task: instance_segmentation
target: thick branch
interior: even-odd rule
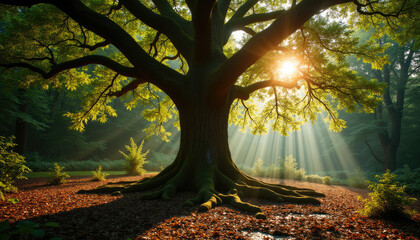
[[[172,6],[171,6],[167,0],[153,0],[153,2],[159,11],[162,15],[169,18],[175,23],[180,26],[183,30],[188,36],[192,36],[193,34],[193,30],[191,22],[188,21],[183,18],[174,11]]]
[[[65,70],[81,67],[91,64],[97,64],[102,65],[116,72],[121,75],[129,77],[138,77],[139,73],[133,68],[122,65],[104,56],[98,55],[91,55],[60,63],[51,68],[51,70],[47,71],[35,66],[25,62],[11,63],[0,64],[0,66],[7,68],[17,68],[15,67],[25,68],[38,73],[42,75],[43,78],[47,79],[53,77],[59,73]]]
[[[268,21],[273,20],[277,18],[286,11],[283,10],[279,10],[281,11],[270,12],[268,13],[254,14],[241,18],[230,19],[226,25],[224,34],[225,38],[225,43],[226,43],[232,33],[233,32],[237,30],[243,30],[245,26],[255,23]]]
[[[378,164],[379,162],[382,166],[383,162],[375,153],[371,147],[367,139],[366,137],[365,142],[371,154],[378,162]]]
[[[204,62],[204,61],[208,60],[211,54],[213,30],[212,27],[211,17],[214,4],[215,4],[215,0],[199,0],[194,3],[193,11],[192,16],[194,31],[194,61],[200,63]]]
[[[399,81],[398,82],[397,93],[396,106],[397,112],[402,116],[400,116],[402,119],[403,107],[404,107],[405,95],[406,86],[408,81],[409,73],[409,69],[411,65],[412,59],[415,51],[412,48],[408,49],[408,52],[406,58],[405,55],[406,50],[404,47],[399,50],[400,52],[399,62],[400,68],[400,76],[398,77]]]
[[[120,51],[133,65],[139,73],[141,77],[152,83],[167,93],[172,98],[177,90],[181,90],[177,81],[182,77],[182,75],[158,62],[147,54],[128,33],[117,24],[105,16],[94,11],[89,8],[79,0],[68,1],[56,0],[47,0],[43,1],[29,0],[0,0],[0,3],[12,5],[21,5],[30,6],[41,2],[53,4],[54,5],[87,29],[100,36],[120,50]]]
[[[161,64],[147,54],[127,32],[114,22],[102,15],[93,11],[81,2],[79,1],[61,1],[57,0],[54,4],[60,9],[89,30],[97,34],[110,42],[121,51],[124,55],[135,67],[140,72],[142,77],[143,77],[165,91],[168,90],[169,93],[174,90],[175,86],[170,81],[179,76],[177,72]],[[165,77],[169,75],[171,78]]]
[[[242,18],[255,4],[259,2],[259,0],[248,0],[242,5],[241,5],[232,17],[231,19],[235,19]]]
[[[227,24],[227,28],[234,30],[236,30],[248,25],[255,23],[268,21],[273,20],[277,18],[286,11],[282,10],[279,10],[279,11],[265,13],[248,15],[248,16],[242,18],[229,20]]]
[[[99,42],[93,45],[84,44],[80,44],[78,47],[90,49],[88,50],[93,51],[101,47],[104,47],[109,45],[111,43],[108,41],[101,41],[103,42]]]
[[[254,36],[258,33],[251,28],[247,27],[243,27],[238,30],[241,30],[246,33],[252,36]]]
[[[268,87],[281,87],[290,89],[299,87],[297,83],[297,81],[284,82],[275,80],[267,80],[265,81],[257,82],[245,87],[237,86],[235,86],[234,97],[240,99],[245,100],[249,99],[251,93],[260,89]]]
[[[111,96],[120,97],[124,95],[130,91],[134,90],[135,89],[141,84],[146,83],[146,81],[138,78],[133,80],[128,84],[125,86],[119,91],[109,93],[108,96]]]
[[[363,4],[356,0],[353,1],[353,2],[356,6],[357,12],[363,15],[379,15],[383,17],[397,17],[401,14],[404,9],[405,5],[406,5],[407,1],[403,1],[405,2],[401,5],[401,8],[397,11],[389,13],[383,13],[385,12],[375,10],[371,1],[367,1],[369,2],[365,4]],[[362,9],[367,7],[371,9],[371,11],[366,11]],[[378,3],[376,0],[375,3]]]
[[[166,35],[186,59],[191,59],[192,55],[192,51],[191,47],[192,43],[191,37],[175,22],[171,20],[171,18],[157,14],[152,11],[137,0],[121,0],[121,2],[127,10],[128,10],[136,17],[143,22],[149,26]],[[161,0],[156,2],[160,2],[159,5],[162,10],[166,7],[160,6],[163,4]]]
[[[212,87],[221,94],[226,94],[234,83],[243,72],[269,51],[275,49],[280,43],[294,32],[313,16],[321,10],[346,1],[332,0],[312,1],[314,0],[303,0],[294,7],[286,11],[279,17],[267,28],[256,35],[245,44],[243,48],[236,53],[227,61],[221,67],[215,74]]]
[[[218,4],[219,12],[223,20],[224,18],[225,20],[227,12],[229,8],[229,6],[231,2],[231,0],[220,0],[216,3]]]

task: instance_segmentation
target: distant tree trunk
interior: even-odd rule
[[[390,143],[386,145],[382,145],[382,146],[384,153],[383,169],[384,171],[388,169],[392,171],[393,171],[396,169],[397,165],[396,166],[397,155],[397,151],[398,147],[391,143]]]
[[[15,151],[20,154],[22,154],[25,152],[27,135],[27,126],[26,122],[21,118],[23,117],[17,117],[16,119],[15,128],[15,132],[16,142],[17,146],[15,147]],[[27,109],[26,108],[26,104],[23,97],[25,93],[26,89],[19,88],[18,91],[18,97],[19,103],[18,108],[18,112],[22,114],[25,114]]]
[[[387,85],[383,97],[383,101],[391,123],[390,129],[387,128],[388,124],[383,120],[383,114],[382,103],[377,109],[375,113],[378,126],[384,129],[377,133],[383,150],[383,161],[380,162],[384,171],[388,169],[392,171],[396,170],[397,166],[397,152],[400,144],[401,134],[401,127],[402,121],[406,87],[408,79],[410,75],[409,70],[414,52],[412,49],[405,47],[398,47],[398,55],[393,63],[385,65],[382,71],[374,71],[375,75],[381,82],[385,82]],[[391,96],[391,72],[393,72],[397,87],[395,96]],[[391,70],[391,66],[398,70],[399,73]],[[397,99],[394,102],[393,99]]]

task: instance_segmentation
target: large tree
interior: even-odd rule
[[[88,120],[106,121],[107,115],[117,116],[110,104],[115,97],[127,97],[127,107],[131,108],[140,102],[150,107],[143,112],[144,117],[153,122],[146,132],[159,134],[166,139],[164,123],[173,116],[178,117],[176,124],[181,130],[180,149],[174,162],[155,177],[132,185],[103,188],[95,191],[113,190],[122,193],[155,189],[153,193],[145,194],[144,198],[169,198],[182,189],[197,191],[197,196],[187,201],[186,205],[201,204],[200,209],[205,210],[223,202],[264,216],[259,207],[242,202],[238,196],[256,197],[279,201],[315,203],[320,202],[312,196],[322,196],[312,190],[264,183],[242,173],[235,165],[230,155],[228,141],[228,122],[249,126],[256,133],[265,132],[267,125],[285,134],[291,130],[296,130],[301,123],[309,120],[314,121],[319,112],[326,110],[333,129],[340,129],[345,123],[337,118],[336,108],[357,109],[356,102],[370,112],[377,102],[375,95],[381,94],[379,85],[359,77],[345,65],[343,55],[352,53],[370,59],[374,66],[379,66],[386,60],[373,57],[381,49],[364,45],[359,47],[347,25],[339,17],[357,21],[352,14],[367,15],[371,19],[394,18],[405,13],[415,1],[304,0],[300,1],[217,0],[154,0],[150,1],[134,0],[0,0],[2,4],[2,17],[7,23],[2,32],[1,65],[10,71],[20,67],[36,73],[21,80],[25,84],[39,84],[43,86],[65,87],[86,92],[81,112],[67,114],[73,119],[75,128],[81,131]],[[292,76],[284,76],[277,71],[277,66],[284,58],[299,62],[298,72]],[[240,43],[235,43],[232,34],[237,31],[242,31],[249,35]],[[107,48],[113,49],[111,54],[105,54]]]

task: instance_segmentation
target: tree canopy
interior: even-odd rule
[[[375,24],[383,24],[387,21],[397,25],[410,20],[401,20],[395,16],[406,14],[408,9],[416,5],[415,1],[394,1],[386,3],[349,1],[274,1],[209,1],[205,4],[197,1],[74,1],[67,3],[56,1],[23,1],[0,1],[4,4],[28,6],[32,8],[2,6],[3,29],[1,38],[3,59],[0,65],[11,69],[24,68],[39,74],[28,74],[20,81],[22,85],[39,84],[45,87],[64,87],[72,90],[81,89],[85,94],[83,107],[79,112],[67,114],[74,120],[74,128],[82,131],[87,120],[106,121],[107,117],[117,114],[109,104],[114,97],[125,96],[127,108],[131,108],[140,102],[151,107],[143,113],[147,119],[156,122],[148,131],[165,135],[162,123],[176,115],[172,101],[178,101],[175,92],[186,92],[185,84],[193,73],[195,65],[221,58],[207,78],[205,86],[220,94],[234,89],[239,103],[232,108],[231,122],[244,125],[250,125],[254,132],[265,132],[268,122],[273,129],[285,133],[296,128],[305,119],[313,120],[321,110],[329,110],[333,129],[340,129],[343,125],[327,98],[331,95],[338,106],[353,110],[355,100],[365,104],[366,110],[370,111],[376,102],[373,97],[380,92],[377,85],[359,78],[349,69],[343,58],[346,53],[352,53],[369,61],[377,68],[388,61],[375,55],[384,50],[370,43],[358,45],[349,24],[362,25],[373,20]],[[276,74],[278,61],[294,58],[299,64],[299,73],[288,80]],[[239,42],[231,35],[239,30],[249,34]],[[157,94],[162,89],[170,98]],[[407,28],[401,33],[419,30]],[[262,110],[254,104],[255,100],[260,100],[258,105]],[[254,101],[244,102],[249,98]]]

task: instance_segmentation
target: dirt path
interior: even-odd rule
[[[227,207],[221,206],[204,213],[197,213],[198,206],[191,208],[185,208],[181,205],[186,199],[192,197],[194,193],[180,193],[171,201],[157,200],[148,201],[140,199],[140,194],[135,193],[122,196],[117,196],[90,194],[76,194],[79,189],[90,189],[105,183],[91,182],[89,178],[71,178],[66,184],[59,186],[46,186],[46,179],[31,179],[18,183],[19,193],[7,194],[8,198],[17,197],[20,202],[15,204],[0,201],[0,221],[7,220],[14,222],[23,219],[27,219],[40,224],[53,221],[59,224],[60,228],[45,228],[48,237],[60,237],[64,239],[113,239],[124,240],[128,238],[137,239],[171,239],[175,238],[184,239],[420,239],[420,214],[416,214],[413,221],[406,222],[377,220],[367,219],[359,216],[355,211],[363,206],[357,199],[358,195],[366,196],[367,190],[354,189],[343,187],[283,180],[282,183],[299,187],[311,188],[326,195],[320,206],[288,204],[279,204],[267,201],[245,200],[259,205],[267,216],[267,220],[258,220],[252,215]],[[120,177],[107,180],[109,182],[139,180],[141,177]],[[420,213],[420,206],[418,202],[413,206]]]

